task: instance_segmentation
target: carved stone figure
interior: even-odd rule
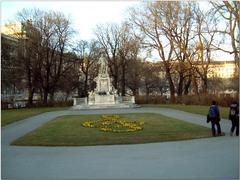
[[[108,70],[107,72],[108,68],[108,67],[106,59],[102,56],[101,56],[99,60],[100,67],[99,72],[99,74],[108,74]]]

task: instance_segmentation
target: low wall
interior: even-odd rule
[[[73,104],[74,106],[77,105],[82,105],[80,104],[85,105],[87,105],[87,97],[83,98],[73,98],[73,102],[74,100]]]
[[[122,102],[125,103],[135,103],[135,97],[133,96],[122,96]]]
[[[74,103],[73,104],[74,106],[79,105],[95,105],[100,104],[98,105],[105,104],[117,104],[121,103],[130,104],[135,104],[135,97],[133,96],[121,96],[115,97],[114,95],[110,95],[106,96],[96,95],[95,97],[91,97],[87,98],[88,97],[82,98],[73,98]]]

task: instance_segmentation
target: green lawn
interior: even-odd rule
[[[209,108],[209,106],[190,105],[186,105],[172,104],[144,104],[140,106],[145,107],[153,107],[170,108],[175,109],[188,112],[193,113],[204,115],[207,115]],[[219,107],[221,117],[227,119],[228,119],[229,108],[225,107]]]
[[[167,117],[158,114],[146,113],[140,114],[128,114],[120,115],[120,117],[126,119],[130,120],[143,121],[145,122],[143,130],[134,132],[125,132],[119,133],[107,132],[99,131],[99,129],[93,128],[87,128],[82,126],[83,122],[91,120],[97,120],[101,119],[101,115],[93,115],[71,116],[62,116],[50,121],[42,126],[20,138],[14,141],[11,145],[36,146],[75,146],[98,145],[126,144],[132,144],[169,141],[184,140],[189,139],[209,137],[211,136],[211,130],[208,128]]]
[[[8,124],[12,123],[16,121],[22,120],[29,117],[42,113],[52,111],[64,110],[70,108],[68,107],[48,107],[46,108],[31,108],[17,109],[5,110],[1,110],[1,126],[4,126]],[[147,107],[160,107],[171,108],[197,114],[206,115],[208,112],[209,106],[186,105],[170,104],[171,105],[168,104],[145,104],[140,106]],[[229,109],[225,107],[220,107],[220,111],[222,119],[223,118],[228,118]]]
[[[12,123],[16,121],[22,120],[35,115],[46,112],[53,111],[64,110],[70,108],[68,107],[48,107],[46,108],[31,108],[15,109],[5,110],[1,110],[1,126],[4,126],[8,124]]]

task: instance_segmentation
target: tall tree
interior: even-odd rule
[[[197,5],[194,10],[194,14],[196,27],[196,38],[198,42],[197,41],[196,51],[194,57],[194,61],[190,61],[191,64],[197,74],[200,78],[202,82],[202,93],[206,94],[207,92],[208,94],[208,80],[209,66],[212,62],[213,57],[213,53],[216,49],[215,46],[219,43],[214,39],[218,39],[216,37],[217,33],[216,31],[218,22],[216,16],[215,17],[212,10],[205,12],[202,11]]]
[[[65,53],[72,34],[73,33],[70,21],[63,14],[55,12],[46,12],[42,17],[42,18],[38,24],[38,28],[42,36],[41,42],[42,62],[43,65],[41,73],[41,86],[43,90],[44,96],[44,103],[47,104],[48,100],[48,95],[50,94],[52,99],[53,99],[55,91],[58,85],[58,80],[67,70],[69,68],[67,58],[64,58],[64,53]]]
[[[28,10],[24,9],[18,13],[18,17],[24,26],[23,28],[25,33],[21,40],[23,49],[22,54],[25,66],[25,71],[26,71],[29,93],[29,101],[38,87],[43,93],[43,100],[46,105],[48,102],[48,97],[50,93],[52,99],[57,88],[59,79],[66,71],[70,66],[68,66],[68,58],[64,58],[64,52],[65,54],[73,31],[70,25],[71,25],[70,20],[68,19],[61,13],[51,11],[49,12],[42,11],[35,9],[30,9]],[[32,104],[31,100],[29,103]]]
[[[143,62],[142,65],[142,71],[141,76],[142,74],[141,81],[141,82],[143,86],[147,97],[147,99],[151,92],[157,92],[159,89],[159,83],[161,80],[160,81],[159,68],[159,64],[157,64],[149,62]]]
[[[78,95],[82,97],[87,97],[90,89],[90,84],[91,84],[90,80],[92,80],[92,76],[95,76],[96,74],[96,68],[94,65],[98,60],[98,59],[100,56],[101,50],[97,41],[96,40],[92,40],[91,42],[84,41],[82,40],[78,42],[76,47],[74,48],[76,53],[80,60],[79,67],[80,80],[80,82],[82,78],[83,84],[83,90],[79,87]]]
[[[157,51],[160,58],[163,62],[166,74],[166,78],[168,81],[170,90],[171,98],[172,102],[174,100],[175,92],[175,88],[173,80],[171,73],[172,69],[172,64],[174,52],[174,46],[173,42],[168,40],[165,35],[164,37],[164,32],[162,27],[168,25],[168,20],[166,17],[166,11],[171,4],[173,2],[150,2],[146,3],[143,9],[132,9],[130,13],[131,17],[131,20],[142,34],[143,34],[145,38],[144,41],[144,45],[145,47],[149,47],[154,49]]]
[[[24,74],[25,74],[25,79],[27,84],[28,94],[28,105],[31,106],[33,105],[33,97],[37,87],[39,86],[39,76],[41,69],[40,46],[41,46],[41,35],[38,30],[35,26],[37,22],[40,18],[44,12],[37,9],[33,9],[29,10],[23,9],[22,11],[17,14],[17,19],[21,22],[22,26],[22,32],[16,36],[18,36],[19,51],[18,56],[18,57],[22,62]]]
[[[186,80],[186,79],[189,75],[190,68],[188,64],[188,61],[190,61],[193,53],[192,48],[194,44],[194,33],[192,32],[193,26],[193,14],[192,10],[194,6],[194,3],[188,2],[186,3],[169,3],[165,11],[164,12],[164,16],[166,16],[166,24],[162,26],[165,35],[169,41],[173,44],[174,48],[174,54],[176,58],[174,65],[175,69],[176,70],[178,75],[177,76],[178,78],[176,86],[177,94],[178,96],[182,96],[184,89],[184,84]]]
[[[120,40],[118,53],[119,59],[119,67],[121,70],[119,74],[121,75],[120,82],[120,87],[122,96],[125,96],[126,90],[126,82],[127,70],[127,66],[129,66],[131,61],[135,61],[138,60],[138,56],[140,52],[140,48],[141,39],[140,39],[130,30],[131,28],[129,24],[125,22],[126,23],[121,24],[120,29]]]
[[[240,2],[238,1],[230,1],[232,2],[227,1],[223,1],[221,2],[211,2],[211,3],[215,9],[214,10],[225,20],[227,24],[226,29],[222,29],[217,32],[219,32],[224,34],[230,37],[231,41],[232,50],[227,49],[223,48],[217,47],[218,49],[223,51],[234,55],[235,62],[237,67],[239,67],[240,53],[240,28]]]
[[[134,96],[140,95],[139,94],[139,90],[141,86],[142,69],[142,64],[141,60],[136,58],[129,62],[127,68],[126,80],[126,84],[127,88],[129,88],[132,92]]]

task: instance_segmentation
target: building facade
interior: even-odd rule
[[[235,76],[236,70],[236,66],[234,61],[214,61],[209,65],[209,69],[208,78],[215,78],[213,77],[225,79],[232,78]]]
[[[27,90],[24,85],[26,83],[24,79],[24,72],[22,68],[22,64],[21,60],[18,55],[19,51],[25,48],[19,49],[21,40],[26,39],[26,32],[22,23],[12,23],[10,24],[5,24],[1,26],[1,100],[2,108],[21,107],[25,107],[26,105],[28,94]]]

